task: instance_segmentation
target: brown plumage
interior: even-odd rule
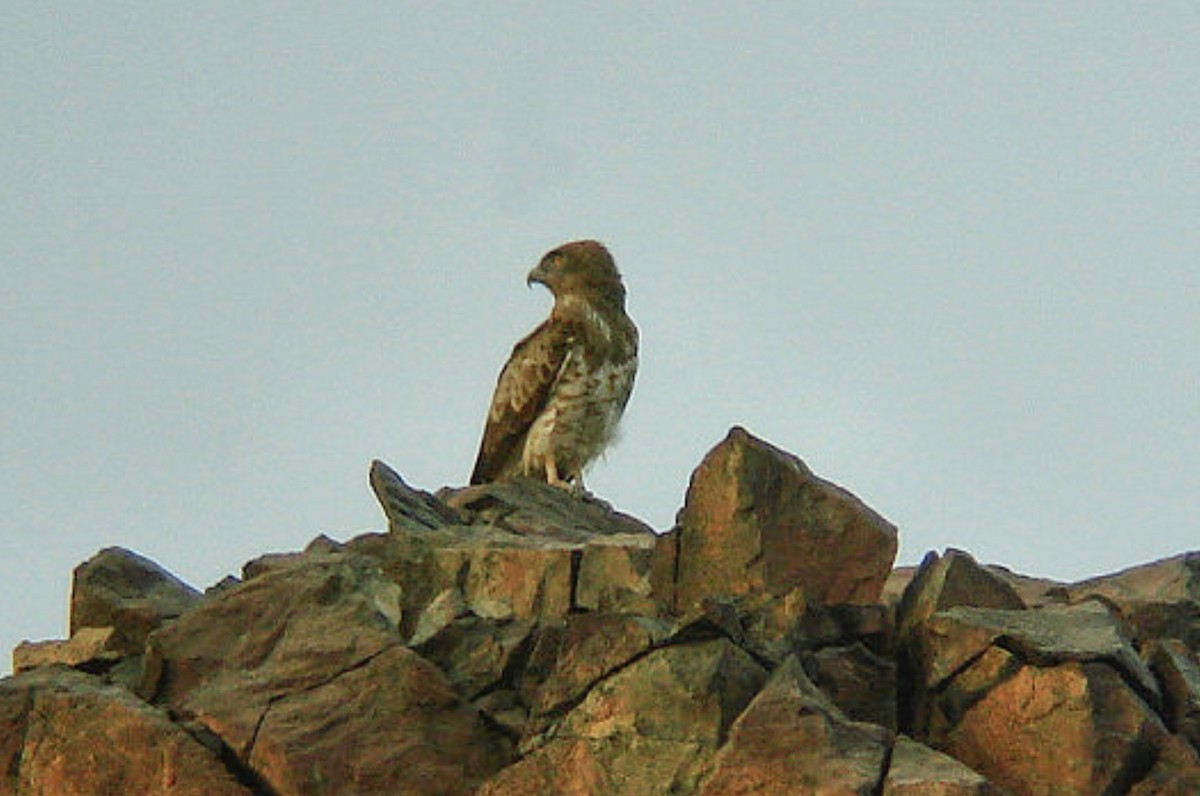
[[[532,477],[557,486],[582,488],[582,471],[613,439],[618,422],[631,393],[637,366],[638,330],[625,312],[625,290],[613,259],[601,243],[588,240],[568,243],[548,253],[528,275],[527,283],[541,283],[552,291],[555,301],[549,317],[516,345],[497,382],[471,481],[476,484],[521,477]]]

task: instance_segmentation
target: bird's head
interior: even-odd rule
[[[527,284],[539,283],[545,285],[557,297],[569,294],[581,294],[616,299],[623,303],[625,293],[621,277],[609,252],[601,243],[593,240],[583,240],[564,244],[547,253],[527,277]]]

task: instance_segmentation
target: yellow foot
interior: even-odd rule
[[[552,486],[562,489],[577,497],[585,498],[590,496],[584,487],[582,477],[578,476],[571,480],[561,478],[558,472],[557,466],[551,457],[546,459],[545,466],[547,483]]]

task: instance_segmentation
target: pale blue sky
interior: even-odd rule
[[[643,342],[642,368],[619,444],[588,480],[595,492],[662,529],[670,527],[694,465],[736,423],[801,457],[900,526],[901,564],[950,545],[1024,572],[1073,580],[1200,546],[1200,10],[1195,3],[711,3],[190,3],[7,3],[0,6],[0,262],[2,513],[0,655],[22,639],[64,635],[70,568],[107,544],[132,547],[202,588],[261,552],[300,548],[322,531],[340,539],[384,524],[366,484],[368,461],[379,456],[425,489],[466,480],[497,371],[514,342],[547,312],[549,295],[525,290],[523,274],[552,245],[584,236],[607,241],[623,270]]]

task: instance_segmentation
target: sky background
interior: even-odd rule
[[[202,589],[263,552],[299,549],[321,532],[342,540],[385,524],[367,484],[368,462],[380,457],[422,489],[465,482],[496,377],[514,342],[547,314],[550,294],[524,287],[525,272],[554,245],[586,236],[606,241],[622,269],[642,339],[641,368],[619,442],[587,480],[594,492],[663,531],[671,526],[693,468],[734,423],[801,457],[820,475],[849,489],[900,528],[899,564],[951,545],[1025,573],[1073,580],[1200,547],[1200,5],[1177,3],[628,3],[59,3],[0,2],[0,584],[0,656],[21,640],[64,636],[71,569],[108,544],[133,548]]]

